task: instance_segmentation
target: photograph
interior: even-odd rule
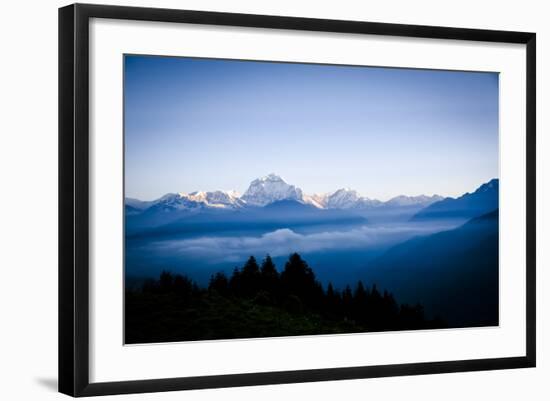
[[[137,344],[421,330],[439,330],[499,326],[499,72],[423,69],[377,66],[123,54],[124,227],[124,344]]]

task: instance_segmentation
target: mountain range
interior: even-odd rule
[[[409,207],[413,206],[424,208],[445,198],[438,195],[429,196],[425,195],[411,196],[400,195],[385,202],[362,196],[355,190],[347,188],[342,188],[330,193],[309,195],[305,194],[299,187],[287,183],[279,176],[272,173],[264,177],[253,180],[244,194],[240,196],[236,191],[224,191],[218,190],[210,192],[199,191],[190,193],[169,193],[154,201],[143,201],[131,198],[125,198],[126,213],[132,215],[138,214],[148,210],[160,211],[217,209],[236,210],[247,207],[264,207],[277,201],[290,200],[313,206],[320,209],[364,210],[383,207]]]

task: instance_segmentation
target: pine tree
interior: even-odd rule
[[[352,310],[352,314],[355,320],[362,321],[366,321],[367,299],[367,292],[362,282],[363,281],[358,281],[354,292]]]
[[[232,294],[236,296],[241,296],[242,294],[241,273],[238,267],[235,267],[229,281],[229,289]]]
[[[194,290],[194,283],[188,277],[177,274],[174,278],[173,282],[173,286],[174,292],[183,298],[183,299],[188,300],[193,296]]]
[[[337,290],[335,290],[331,282],[329,282],[326,293],[325,298],[325,307],[326,311],[331,317],[335,317],[339,312],[340,302],[341,301],[340,294]]]
[[[278,278],[278,273],[271,257],[268,253],[262,263],[261,270],[262,275],[265,277]]]
[[[253,296],[260,290],[261,278],[260,273],[260,269],[256,260],[254,256],[250,256],[246,263],[244,265],[240,274],[241,286],[241,292],[243,296],[249,297]]]
[[[242,272],[243,276],[255,276],[259,274],[260,270],[257,262],[254,256],[250,256],[249,258],[243,267]]]
[[[376,284],[373,284],[368,299],[367,318],[367,322],[370,328],[374,330],[380,330],[384,319],[383,312],[383,300],[382,296],[378,290]]]
[[[224,296],[228,295],[229,289],[229,282],[226,276],[223,272],[219,272],[211,277],[208,288],[210,291],[214,291],[220,295]]]
[[[359,280],[356,287],[354,294],[354,297],[357,302],[364,302],[366,299],[367,293],[363,284],[361,280]]]
[[[317,309],[321,307],[324,295],[323,288],[316,279],[312,269],[308,265],[297,252],[290,256],[280,277],[283,290],[287,296],[296,296],[308,305]]]
[[[166,271],[162,271],[159,280],[159,288],[161,292],[166,293],[172,291],[174,278],[172,274],[170,272]]]
[[[335,292],[333,286],[331,282],[330,281],[327,287],[326,296],[328,300],[334,299],[335,297]]]
[[[391,294],[386,290],[384,290],[382,298],[381,313],[382,320],[381,325],[381,329],[392,329],[398,327],[398,321],[399,308],[392,294]]]
[[[279,274],[273,261],[268,253],[262,263],[261,270],[261,288],[273,296],[277,296],[279,291]]]
[[[353,294],[349,285],[346,285],[346,286],[342,293],[342,303],[343,313],[345,317],[350,318],[352,317],[353,298]]]

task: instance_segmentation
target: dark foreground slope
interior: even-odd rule
[[[399,304],[390,292],[379,291],[375,285],[365,286],[360,281],[353,287],[347,286],[341,291],[330,285],[325,289],[317,280],[313,271],[298,254],[292,254],[280,274],[268,255],[260,267],[252,256],[241,269],[236,269],[230,277],[220,272],[212,277],[207,288],[201,288],[188,278],[166,272],[162,273],[159,279],[146,282],[142,288],[127,288],[125,300],[125,343],[137,343],[286,336],[436,328],[447,327],[443,320],[425,319],[422,306]]]
[[[415,238],[396,246],[370,265],[365,279],[371,282],[375,281],[394,293],[404,302],[418,302],[424,305],[428,316],[439,316],[447,321],[450,327],[465,327],[498,325],[499,264],[498,243],[498,209],[473,219],[458,228],[428,236]]]

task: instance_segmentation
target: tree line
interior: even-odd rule
[[[337,331],[377,331],[445,327],[445,323],[440,319],[426,320],[422,305],[399,304],[391,293],[385,290],[380,291],[375,284],[366,287],[362,281],[357,281],[354,286],[348,285],[341,290],[329,283],[325,289],[317,279],[313,270],[298,253],[292,253],[280,273],[269,254],[259,264],[254,256],[250,256],[242,267],[236,267],[229,277],[223,271],[212,275],[207,288],[201,288],[191,279],[183,275],[163,271],[158,280],[149,280],[144,283],[141,293],[157,296],[168,295],[176,296],[181,305],[192,305],[199,310],[202,304],[215,302],[218,307],[223,302],[241,302],[246,301],[247,308],[258,306],[268,308],[270,314],[274,310],[281,310],[290,315],[314,316],[322,320],[324,325],[333,323],[339,325]],[[341,330],[342,324],[347,328]]]

